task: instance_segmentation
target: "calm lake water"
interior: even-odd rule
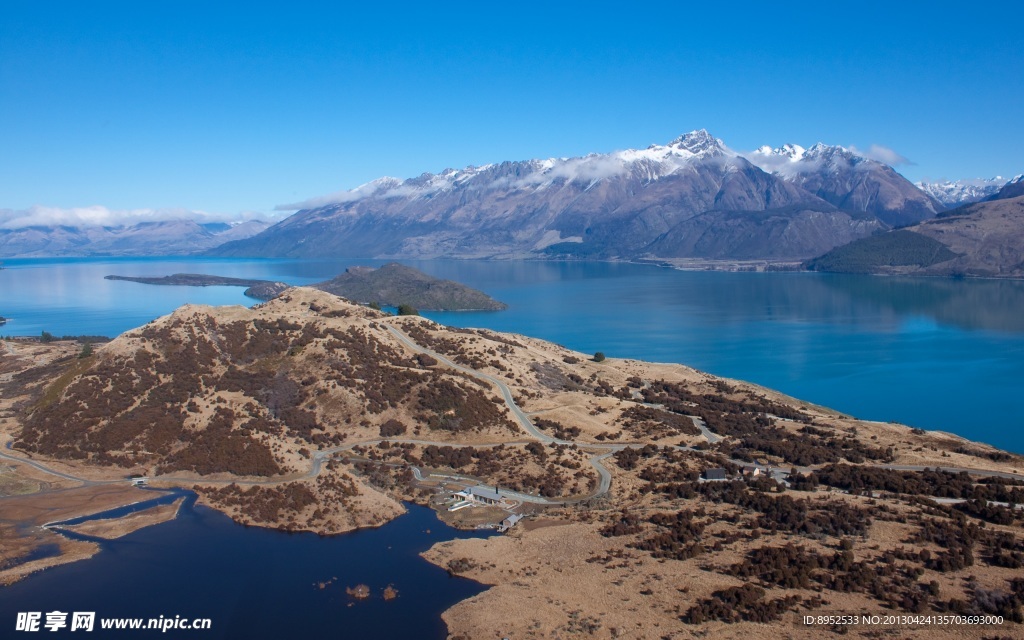
[[[424,271],[476,287],[511,305],[506,312],[424,314],[451,325],[485,327],[540,337],[589,353],[600,350],[610,356],[683,363],[720,375],[747,380],[866,419],[893,420],[923,428],[944,430],[1024,453],[1024,404],[1018,400],[1024,387],[1024,282],[880,277],[823,274],[685,272],[638,264],[453,261],[408,262]],[[169,312],[183,303],[252,304],[239,287],[162,287],[103,280],[104,275],[162,275],[185,272],[280,280],[302,285],[332,277],[352,264],[381,264],[373,261],[310,262],[305,260],[165,259],[8,260],[0,275],[0,315],[11,318],[0,334],[37,335],[44,329],[55,334],[116,334]]]
[[[457,538],[484,537],[476,532],[459,532],[441,523],[430,509],[408,504],[409,513],[379,528],[323,538],[309,533],[288,534],[265,529],[242,527],[216,511],[187,503],[174,521],[141,530],[117,540],[103,542],[101,552],[92,559],[50,569],[0,590],[0,637],[12,637],[17,612],[94,612],[100,617],[159,618],[210,618],[211,630],[169,631],[100,631],[98,627],[85,637],[238,639],[339,638],[446,638],[446,629],[439,614],[457,602],[481,592],[485,588],[470,580],[449,577],[446,571],[428,563],[417,555],[436,543]],[[371,598],[355,602],[344,589],[361,583],[371,587]],[[396,599],[384,602],[381,591],[390,584],[400,592]],[[44,630],[34,635],[77,637],[66,628],[57,634]],[[317,583],[331,581],[324,590]]]

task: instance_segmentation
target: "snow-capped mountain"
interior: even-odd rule
[[[777,168],[788,166],[791,163],[799,161],[806,154],[806,149],[800,145],[787,143],[781,147],[773,148],[769,145],[765,145],[756,150],[752,155],[755,163],[767,170],[769,167],[773,171]]]
[[[986,198],[986,201],[1007,199],[1024,196],[1024,174],[1019,174],[1007,182],[1004,186],[1000,188],[998,192]]]
[[[745,256],[799,257],[865,235],[886,225],[871,217],[836,211],[836,207],[793,183],[764,171],[705,131],[696,129],[662,145],[579,157],[507,162],[425,174],[408,180],[382,179],[330,197],[307,202],[303,210],[253,238],[219,247],[218,255],[322,257],[332,256],[451,257],[571,256],[600,258],[649,256],[652,243],[687,220],[686,233],[736,238]],[[675,238],[672,250],[699,257],[733,257],[732,242],[687,243]],[[739,215],[735,212],[775,212],[771,215]],[[763,231],[769,223],[773,233]]]
[[[807,149],[791,143],[778,148],[764,146],[749,155],[749,159],[763,169],[818,196],[842,210],[869,213],[876,216],[888,225],[899,226],[930,218],[945,207],[930,195],[923,192],[888,165],[868,158],[846,147],[818,143]]]
[[[990,186],[973,182],[912,184],[890,166],[850,148],[819,143],[807,148],[793,143],[739,154],[705,130],[694,130],[664,144],[582,156],[503,162],[423,174],[411,179],[383,177],[349,190],[278,208],[298,212],[267,229],[262,222],[202,225],[191,219],[105,226],[111,212],[97,208],[16,212],[0,209],[0,255],[168,255],[204,251],[213,255],[271,257],[464,257],[803,259],[820,255],[836,246],[885,230],[933,218],[955,198],[975,198]],[[1020,176],[989,198],[1011,197],[1024,189]],[[126,212],[142,219],[153,219],[151,210]],[[49,217],[52,227],[33,226],[35,219]],[[91,221],[91,227],[65,223],[66,219]]]
[[[983,200],[997,193],[1007,182],[1004,178],[997,176],[989,179],[964,179],[953,181],[948,180],[932,181],[920,181],[914,184],[924,192],[931,196],[946,207],[951,208]]]
[[[271,223],[264,221],[252,220],[235,224],[221,223],[203,224],[187,219],[174,219],[125,225],[108,226],[82,225],[22,226],[15,228],[0,228],[0,257],[62,256],[130,256],[157,255],[185,255],[208,250],[228,241],[245,239],[266,229]]]
[[[448,168],[437,174],[426,173],[416,178],[403,181],[393,177],[383,177],[333,197],[335,205],[367,199],[388,199],[399,197],[430,198],[437,194],[455,190],[472,185],[474,189],[546,190],[556,184],[583,182],[590,184],[606,178],[630,176],[652,181],[666,177],[695,162],[715,158],[721,159],[723,165],[735,165],[737,154],[705,131],[701,130],[686,134],[665,145],[652,145],[646,149],[617,151],[609,154],[595,154],[573,158],[554,158],[486,165],[458,170]]]

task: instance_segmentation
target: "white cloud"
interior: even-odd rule
[[[779,174],[785,176],[790,175],[797,171],[803,173],[815,171],[817,166],[813,159],[803,153],[802,147],[797,154],[778,153],[767,146],[740,154],[766,172]],[[911,165],[915,164],[904,156],[889,148],[878,144],[872,144],[866,151],[851,145],[844,148],[857,155],[892,166]]]
[[[580,158],[572,158],[556,165],[545,174],[553,178],[564,178],[570,181],[574,180],[593,181],[608,178],[623,173],[625,169],[623,161],[614,156],[593,155]]]
[[[375,195],[392,195],[391,191],[397,191],[402,183],[400,179],[389,177],[382,177],[349,190],[340,191],[325,195],[313,197],[296,203],[281,204],[274,207],[274,211],[294,211],[304,209],[308,209],[356,201]],[[410,189],[406,187],[400,195],[404,195]]]
[[[866,150],[861,150],[856,147],[851,145],[849,149],[857,154],[876,161],[892,166],[911,165],[915,164],[904,156],[898,153],[892,149],[878,144],[873,144]]]
[[[445,190],[457,185],[472,189],[520,188],[537,186],[561,179],[568,181],[580,180],[592,182],[624,173],[626,161],[618,155],[592,154],[584,157],[552,159],[538,162],[535,170],[520,178],[500,177],[486,183],[476,182],[467,183],[465,178],[476,176],[488,169],[491,165],[454,172],[445,172],[429,176],[428,180],[403,181],[393,177],[383,177],[355,188],[315,197],[298,202],[278,205],[273,208],[277,211],[293,211],[354,202],[370,198],[416,197]]]
[[[228,214],[215,213],[177,208],[155,209],[148,208],[123,210],[113,209],[98,205],[85,207],[64,208],[35,205],[25,210],[0,209],[0,228],[9,229],[18,229],[35,226],[104,227],[113,227],[160,221],[188,219],[201,224],[214,223],[230,223],[269,219],[266,214],[250,211]]]
[[[789,168],[793,161],[788,157],[759,149],[751,152],[741,152],[740,155],[763,170],[769,173],[784,172],[785,169]]]

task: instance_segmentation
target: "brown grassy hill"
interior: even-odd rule
[[[936,218],[902,229],[861,239],[835,249],[807,263],[808,268],[821,271],[892,274],[1024,278],[1024,196],[972,204],[941,214]]]
[[[947,262],[933,265],[923,270],[926,275],[955,275],[1009,277],[1024,277],[1024,196],[972,204],[943,214],[939,217],[916,226],[914,230],[943,244],[958,257]]]
[[[275,476],[295,471],[300,448],[338,446],[349,436],[373,433],[388,419],[415,420],[452,432],[500,432],[514,429],[492,396],[464,376],[423,364],[397,347],[378,321],[386,314],[356,305],[340,304],[332,295],[298,289],[253,310],[186,306],[171,315],[123,335],[101,350],[89,367],[50,389],[27,419],[17,446],[25,451],[127,468],[151,464],[155,472],[188,471],[203,474],[223,472],[243,476]]]

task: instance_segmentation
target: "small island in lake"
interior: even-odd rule
[[[406,305],[419,309],[449,311],[482,310],[504,310],[508,306],[492,298],[483,292],[453,281],[436,278],[413,268],[392,262],[378,268],[364,267],[350,267],[342,274],[330,280],[310,285],[314,288],[361,303],[395,307]],[[188,286],[245,286],[245,296],[268,301],[283,293],[290,285],[280,282],[252,279],[245,279],[199,274],[175,274],[162,277],[136,277],[109,275],[104,279],[130,281],[144,284]]]
[[[351,267],[334,279],[312,285],[312,287],[353,301],[365,303],[377,303],[384,306],[410,305],[418,309],[452,311],[475,310],[505,310],[507,305],[494,299],[480,291],[450,280],[439,279],[407,266],[392,262],[375,269],[368,267]]]
[[[174,274],[169,276],[157,277],[138,277],[111,275],[104,276],[108,280],[118,280],[135,282],[144,284],[178,286],[196,286],[200,287],[213,286],[243,286],[247,288],[243,295],[262,300],[270,300],[291,286],[286,283],[254,279],[243,279],[203,274]]]

